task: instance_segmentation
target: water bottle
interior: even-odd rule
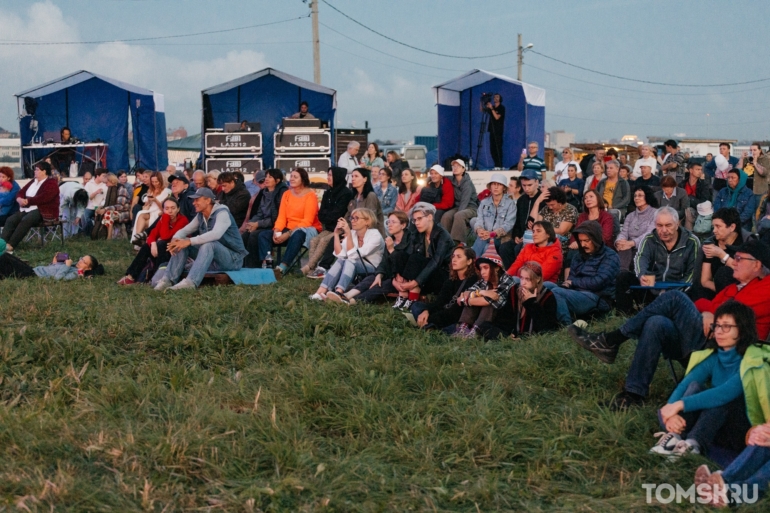
[[[272,269],[273,267],[273,260],[271,252],[269,251],[264,261],[263,262],[262,268],[265,269]]]

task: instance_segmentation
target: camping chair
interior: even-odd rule
[[[23,242],[28,242],[36,237],[40,240],[41,248],[48,242],[59,240],[62,248],[64,245],[63,222],[59,219],[52,219],[54,220],[43,219],[42,222],[37,225],[32,227]]]
[[[305,257],[308,252],[308,248],[302,245],[298,254],[297,255],[287,268],[286,275],[290,274],[295,267],[301,262],[301,259]],[[274,261],[276,264],[282,261],[282,251],[285,246],[273,246],[276,247],[276,258]]]

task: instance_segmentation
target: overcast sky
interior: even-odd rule
[[[310,12],[302,0],[76,0],[20,1],[0,0],[0,127],[18,131],[13,94],[82,68],[164,93],[168,128],[184,125],[190,134],[200,131],[200,90],[269,66],[309,80],[313,79],[310,18],[270,26],[199,36],[114,44],[28,46],[7,44],[20,41],[97,41],[177,35],[234,28],[297,18]],[[540,53],[572,64],[614,75],[653,82],[710,85],[770,79],[766,49],[770,47],[770,2],[764,1],[537,1],[388,0],[384,1],[327,0],[371,29],[422,49],[457,56],[490,55],[515,49],[517,32]],[[525,53],[524,81],[546,88],[546,131],[565,130],[587,140],[618,138],[625,134],[706,136],[739,139],[770,139],[770,80],[727,87],[669,87],[611,78],[558,63],[533,53]],[[436,134],[436,112],[431,87],[476,67],[516,77],[516,54],[471,60],[433,56],[391,42],[335,12],[320,1],[322,84],[338,90],[338,126],[361,126],[368,120],[374,138],[405,138]]]

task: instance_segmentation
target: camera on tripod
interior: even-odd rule
[[[482,109],[486,108],[487,103],[491,103],[493,99],[494,95],[493,93],[483,92],[485,93],[482,93],[480,101]]]

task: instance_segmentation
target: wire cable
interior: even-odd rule
[[[369,31],[392,42],[411,49],[431,55],[457,59],[469,59],[467,60],[477,59],[497,57],[511,54],[517,52],[517,49],[510,50],[500,53],[487,55],[473,56],[464,56],[445,54],[424,49],[404,43],[377,31],[365,25],[354,18],[344,13],[326,0],[321,0],[332,9],[349,20]]]
[[[161,36],[112,40],[86,41],[29,41],[7,40],[0,40],[0,46],[29,46],[62,45],[82,45],[99,44],[126,43],[179,38],[222,33],[244,30],[280,24],[307,18],[311,15],[303,15],[303,16],[265,23],[239,27],[209,31],[195,33]]]

